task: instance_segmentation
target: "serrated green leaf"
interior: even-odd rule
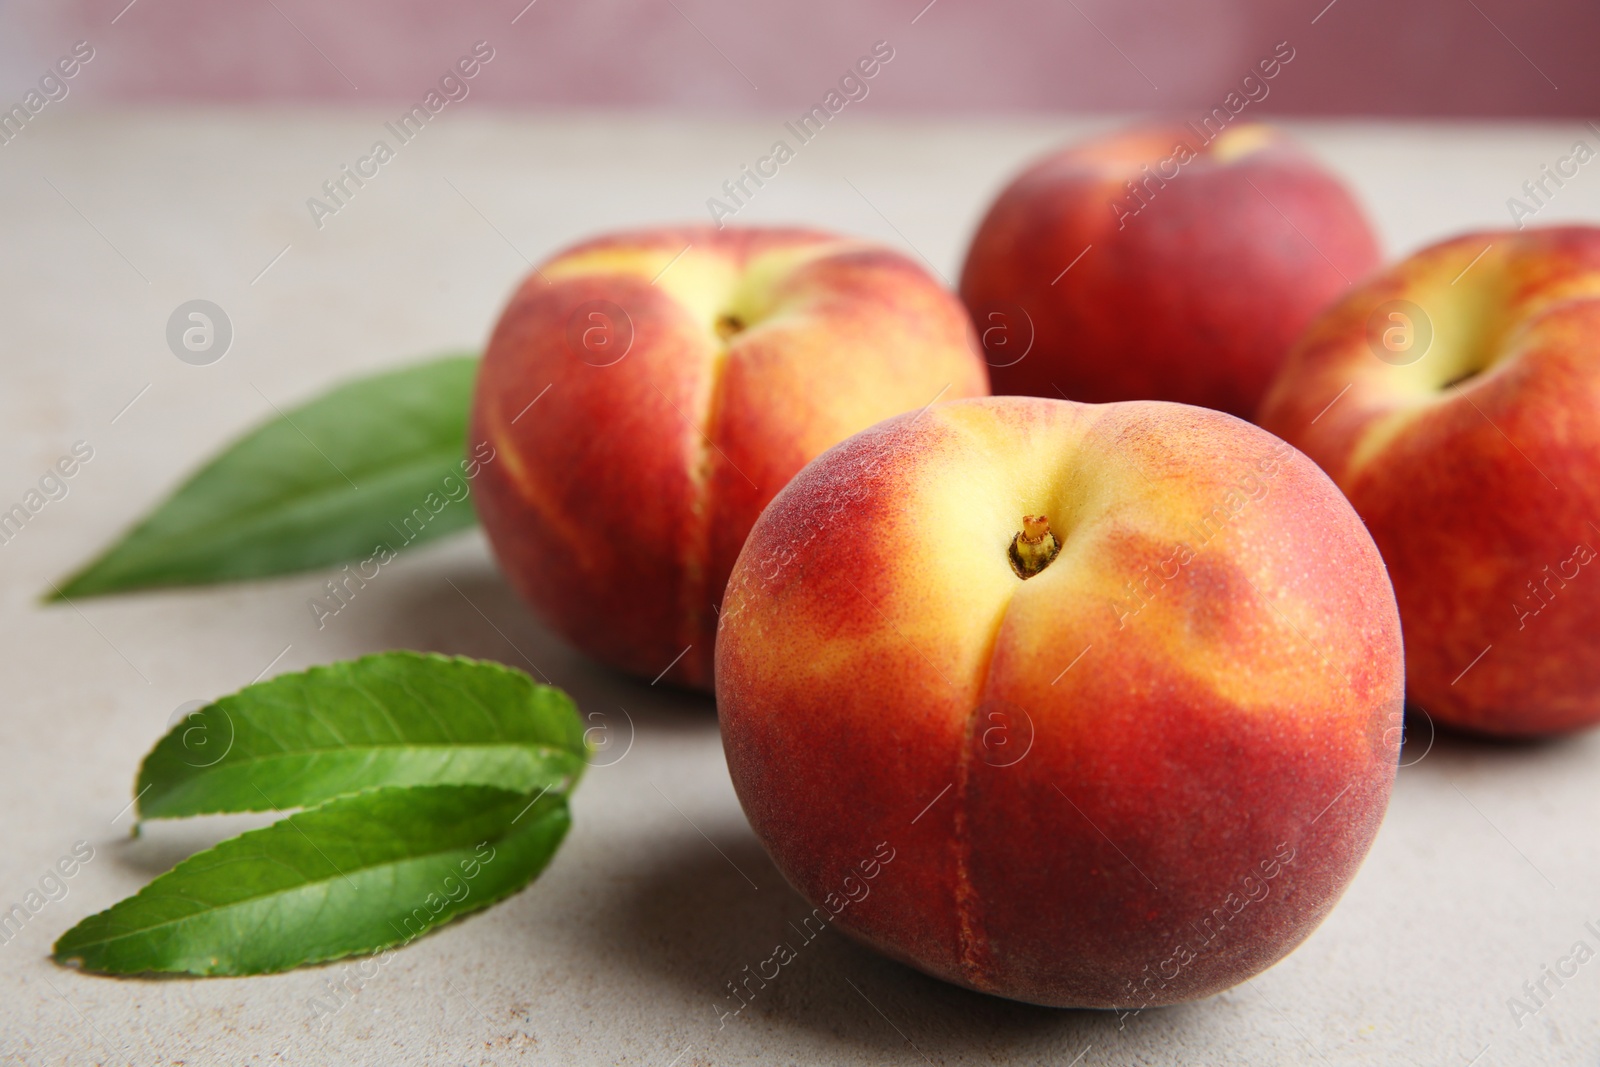
[[[397,550],[470,526],[476,519],[473,507],[456,484],[466,485],[460,465],[466,455],[466,428],[478,359],[472,356],[453,356],[351,381],[306,404],[281,411],[217,455],[111,548],[56,589],[50,599],[258,578],[371,557],[380,543]],[[451,499],[444,479],[453,475],[459,499]],[[436,510],[428,504],[429,494],[446,504]]]
[[[496,663],[412,652],[389,652],[279,676],[220,699],[178,723],[145,758],[136,786],[141,819],[302,807],[369,787],[433,784],[490,784],[517,792],[568,791],[584,771],[587,754],[582,725],[571,699],[558,689],[537,684],[525,674]]]
[[[379,789],[343,797],[198,853],[108,910],[85,919],[55,943],[55,959],[107,974],[179,972],[201,975],[238,975],[271,972],[402,944],[463,913],[482,908],[523,888],[545,867],[571,823],[565,798],[552,794],[540,799],[486,786],[419,786]]]

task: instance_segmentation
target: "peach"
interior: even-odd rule
[[[1304,450],[1334,478],[1365,521],[1389,566],[1405,629],[1409,698],[1432,718],[1468,730],[1501,736],[1537,736],[1574,730],[1600,722],[1600,574],[1594,573],[1600,528],[1600,228],[1574,227],[1469,234],[1425,249],[1373,279],[1320,317],[1301,339],[1262,408],[1259,422]]]
[[[1250,418],[1294,339],[1321,308],[1379,264],[1379,249],[1358,205],[1339,181],[1283,134],[1263,125],[1242,123],[1218,132],[1180,125],[1145,127],[1104,136],[1047,156],[1027,168],[1001,193],[976,231],[959,286],[984,341],[995,392],[1067,398],[1091,402],[1160,399],[1199,404]]]
[[[550,626],[590,657],[633,673],[691,687],[710,688],[717,609],[733,562],[760,510],[804,464],[827,447],[884,418],[947,397],[985,396],[987,380],[965,312],[955,297],[903,255],[864,242],[813,231],[702,227],[621,233],[578,244],[540,265],[514,293],[491,337],[476,387],[471,434],[496,450],[477,481],[476,504],[494,551],[513,586]]]
[[[1220,412],[1156,401],[1095,405],[1036,398],[1001,397],[946,403],[888,420],[822,454],[776,497],[751,532],[723,600],[715,680],[726,757],[744,812],[781,871],[816,908],[812,916],[930,974],[981,991],[1045,1005],[1135,1009],[1206,996],[1250,977],[1291,951],[1331,909],[1358,867],[1380,823],[1395,775],[1403,686],[1399,615],[1378,552],[1355,514],[1326,475],[1282,441]]]

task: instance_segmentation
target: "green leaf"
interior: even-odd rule
[[[466,429],[477,362],[474,356],[453,356],[351,381],[302,406],[280,412],[213,458],[112,548],[55,589],[52,599],[257,578],[371,557],[380,542],[394,550],[470,526],[476,517],[467,499],[449,499],[444,480],[454,474],[450,492],[463,496]]]
[[[587,753],[582,725],[571,699],[558,689],[537,684],[525,674],[495,663],[411,652],[389,652],[276,677],[216,701],[178,723],[145,758],[137,783],[140,818],[162,818],[209,813],[260,811],[313,805],[339,795],[370,787],[439,784],[488,784],[521,793],[569,791],[585,769]]]
[[[538,799],[485,785],[383,788],[339,798],[196,854],[114,907],[84,920],[56,941],[55,959],[105,973],[181,972],[204,975],[264,973],[399,945],[463,913],[482,908],[523,888],[546,866],[571,822],[564,796],[549,795]]]

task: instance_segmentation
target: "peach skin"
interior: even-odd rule
[[[1425,249],[1371,280],[1320,317],[1301,339],[1261,409],[1260,423],[1305,451],[1334,478],[1365,521],[1389,566],[1405,628],[1409,698],[1434,719],[1467,730],[1512,738],[1564,733],[1600,723],[1600,575],[1593,573],[1600,528],[1600,228],[1576,226],[1469,234]]]
[[[1380,823],[1395,775],[1403,692],[1401,636],[1393,594],[1372,540],[1333,483],[1303,455],[1258,429],[1222,413],[1159,401],[1090,405],[1038,398],[1001,397],[946,403],[889,420],[823,453],[777,496],[754,527],[731,577],[721,616],[715,681],[725,750],[736,791],[758,837],[818,918],[927,973],[977,990],[1044,1005],[1136,1009],[1204,997],[1251,977],[1293,950],[1332,908],[1360,864]]]
[[[1320,309],[1379,264],[1379,248],[1357,203],[1337,179],[1285,135],[1267,126],[1240,122],[1205,140],[1189,125],[1143,127],[1096,138],[1033,163],[1000,194],[975,232],[959,287],[982,338],[995,392],[1099,402],[1157,398],[1208,406],[1249,419],[1295,338]]]
[[[490,339],[476,388],[471,433],[498,453],[479,478],[475,501],[495,554],[515,589],[553,629],[590,657],[636,675],[702,689],[710,688],[716,615],[729,572],[750,527],[768,500],[810,459],[836,442],[886,417],[948,397],[985,396],[988,383],[964,309],[932,277],[900,254],[867,243],[814,231],[698,227],[621,233],[582,243],[541,264],[514,293]]]

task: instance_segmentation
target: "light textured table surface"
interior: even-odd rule
[[[720,1030],[715,1006],[741,968],[765,958],[787,922],[807,910],[766,860],[743,819],[725,770],[711,703],[610,676],[578,658],[535,624],[502,583],[477,532],[406,555],[320,632],[306,604],[326,576],[42,607],[37,594],[104,544],[231,435],[340,378],[454,346],[478,346],[527,261],[598,229],[706,217],[704,201],[779,136],[778,121],[710,124],[629,115],[516,118],[469,105],[436,121],[318,230],[304,200],[381,135],[386,112],[88,112],[68,100],[0,151],[1,508],[10,508],[75,441],[89,441],[95,457],[1,552],[0,908],[20,899],[77,840],[91,843],[95,857],[0,952],[0,1055],[27,1064],[929,1063],[938,1064],[1593,1064],[1600,1055],[1600,962],[1589,962],[1519,1028],[1506,1001],[1600,925],[1600,733],[1554,744],[1496,747],[1455,739],[1412,738],[1382,833],[1342,904],[1299,950],[1259,978],[1207,1001],[1137,1016],[1045,1010],[970,994],[923,977],[830,933],[805,949],[744,1013]],[[135,890],[189,849],[237,829],[224,819],[154,827],[130,841],[128,805],[137,763],[182,703],[229,693],[257,677],[398,646],[534,663],[588,709],[636,727],[626,757],[588,775],[575,800],[575,828],[548,871],[523,894],[406,947],[327,1024],[307,1004],[342,973],[338,965],[250,979],[111,980],[57,967],[46,954],[59,932]],[[877,124],[864,114],[836,124],[771,180],[737,221],[805,221],[910,246],[950,279],[978,213],[1006,175],[1033,152],[1106,123]],[[1340,125],[1294,127],[1362,194],[1393,256],[1465,227],[1507,225],[1506,199],[1592,128]],[[237,334],[227,357],[205,368],[180,363],[163,339],[169,312],[196,296],[221,304]],[[1584,169],[1537,221],[1600,214],[1600,170]]]

